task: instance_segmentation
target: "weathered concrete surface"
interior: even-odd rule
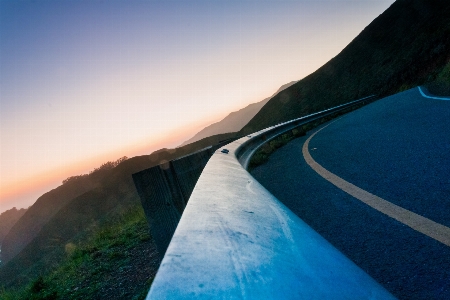
[[[196,183],[202,171],[215,150],[222,146],[224,142],[217,145],[211,146],[196,152],[142,171],[133,174],[133,179],[148,221],[150,225],[151,232],[157,246],[158,251],[162,259],[190,197]]]
[[[188,200],[201,173],[214,151],[213,146],[169,162],[133,174],[133,179],[139,195],[148,221],[150,225],[151,232],[157,246],[158,251],[162,259],[185,208]]]
[[[216,151],[201,174],[163,260],[150,291],[147,299],[223,298],[228,299],[393,299],[394,297],[308,226],[274,197],[251,176],[240,164],[235,155],[236,149],[249,138],[243,138],[225,147],[230,150],[228,154]]]

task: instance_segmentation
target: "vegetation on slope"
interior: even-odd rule
[[[40,232],[42,228],[55,214],[55,213],[74,198],[95,187],[98,183],[88,178],[78,181],[69,183],[54,189],[46,193],[37,199],[37,200],[13,226],[8,232],[3,241],[2,246],[2,255],[3,263],[7,262],[21,251],[27,244],[31,242],[36,235]]]
[[[385,96],[433,81],[441,77],[442,82],[449,75],[444,70],[450,61],[450,2],[439,0],[398,0],[369,25],[338,55],[315,72],[273,97],[245,127],[241,130],[240,134],[248,134],[281,122],[292,119],[370,95]]]
[[[447,63],[447,64],[438,75],[437,75],[435,80],[431,82],[426,84],[426,86],[429,92],[435,95],[440,96],[450,96],[450,62]]]
[[[450,23],[448,19],[450,12],[450,5],[447,1],[429,0],[398,0],[384,13],[375,20],[336,57],[312,74],[273,97],[243,129],[239,134],[247,134],[274,124],[291,119],[372,94],[384,96],[421,84],[429,83],[429,91],[436,94],[450,82]],[[43,278],[28,288],[41,293],[40,286],[51,285],[55,277],[47,277],[50,270],[58,270],[60,262],[67,259],[66,246],[71,243],[80,249],[84,249],[79,242],[94,228],[103,228],[104,224],[134,207],[138,206],[140,202],[131,178],[131,174],[156,165],[188,154],[228,138],[233,138],[235,134],[225,134],[209,138],[175,149],[164,149],[145,156],[136,157],[123,161],[113,168],[107,170],[95,181],[83,181],[84,176],[66,183],[41,197],[16,224],[5,239],[6,244],[14,245],[16,241],[21,240],[21,249],[13,251],[5,249],[11,260],[0,269],[0,281],[3,285],[20,287],[27,284],[41,273]],[[49,297],[55,291],[63,296],[63,292],[49,287],[44,289],[50,291]],[[105,274],[113,274],[112,270],[107,270]]]
[[[5,238],[6,241],[2,247],[3,254],[2,258],[4,263],[8,262],[12,258],[19,253],[29,243],[33,240],[43,227],[60,209],[74,198],[86,192],[95,188],[103,178],[109,174],[109,171],[128,158],[123,157],[113,162],[108,162],[103,164],[88,174],[72,176],[64,180],[61,186],[39,197],[35,204],[31,206],[24,218],[16,220],[4,235],[0,242]],[[2,224],[1,217],[0,218],[0,225]],[[26,212],[23,210],[22,215]]]
[[[51,271],[38,276],[29,284],[18,289],[7,288],[0,291],[0,299],[108,299],[144,299],[158,267],[158,255],[149,233],[149,228],[142,209],[138,206],[126,211],[99,227],[92,228],[81,241],[66,243],[64,247],[65,253],[65,258],[60,265]]]
[[[122,162],[112,169],[107,171],[96,187],[76,197],[71,199],[45,222],[41,229],[27,245],[22,250],[0,269],[0,285],[20,287],[27,284],[41,273],[56,268],[65,256],[65,245],[71,241],[76,240],[92,227],[100,226],[104,223],[127,210],[131,207],[140,206],[140,200],[134,185],[131,175],[137,172],[176,158],[189,154],[211,145],[216,144],[225,139],[232,138],[235,134],[225,134],[207,138],[197,142],[175,149],[162,149],[151,154],[127,159]],[[47,209],[41,206],[41,202],[36,202],[33,206],[36,210]],[[70,183],[66,183],[57,189],[62,189]],[[78,180],[73,180],[70,184],[75,184]]]
[[[364,105],[363,103],[345,109],[334,113],[316,120],[311,121],[303,125],[301,125],[278,136],[268,141],[259,148],[252,156],[247,169],[250,173],[256,167],[265,163],[269,160],[270,155],[277,150],[282,147],[289,143],[290,141],[299,137],[305,136],[308,131],[318,126],[335,118],[359,108]]]
[[[0,247],[1,245],[3,240],[6,235],[12,227],[23,215],[26,211],[26,209],[19,209],[13,208],[4,212],[0,214]]]

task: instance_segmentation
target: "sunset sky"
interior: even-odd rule
[[[0,0],[0,213],[13,207],[28,207],[43,193],[58,186],[66,177],[86,173],[105,162],[121,157],[148,154],[163,147],[175,147],[191,137],[202,128],[225,117],[228,113],[269,96],[285,83],[305,77],[336,55],[374,19],[395,1],[388,0],[232,1],[219,0],[211,1],[16,1]]]

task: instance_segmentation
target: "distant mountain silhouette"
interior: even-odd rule
[[[180,146],[183,146],[213,135],[225,133],[236,132],[242,129],[258,112],[269,100],[281,91],[296,83],[296,81],[292,81],[282,86],[271,96],[263,100],[249,105],[237,111],[231,113],[220,121],[212,124],[208,126],[203,129],[190,139],[182,143]]]
[[[3,241],[3,240],[12,227],[23,215],[27,210],[28,209],[19,209],[18,211],[15,207],[11,209],[6,211],[1,214],[0,215],[0,247]]]
[[[141,205],[132,180],[131,174],[188,154],[227,139],[256,131],[269,126],[372,94],[384,96],[439,78],[449,81],[450,59],[450,2],[442,0],[397,0],[394,4],[362,31],[341,53],[315,72],[272,97],[238,133],[223,134],[209,137],[176,149],[162,149],[151,154],[128,159],[111,169],[102,171],[95,176],[85,176],[72,180],[40,197],[17,222],[3,240],[2,251],[9,261],[0,268],[0,284],[5,285],[13,285],[28,281],[57,264],[65,255],[65,245],[80,238],[84,234],[108,218],[119,214],[131,206]],[[219,130],[234,130],[224,125]],[[243,113],[246,119],[249,113]]]
[[[90,190],[96,186],[97,181],[91,177],[86,177],[79,180],[69,182],[54,189],[46,193],[40,197],[36,201],[9,231],[2,244],[2,262],[6,263],[23,249],[28,243],[32,241],[41,230],[44,225],[65,205],[74,198]]]
[[[17,285],[25,283],[57,264],[65,255],[65,245],[70,241],[75,241],[102,222],[108,218],[118,215],[130,208],[140,204],[140,200],[135,188],[131,174],[191,153],[234,137],[234,134],[223,134],[206,138],[191,144],[174,149],[161,149],[149,155],[139,156],[128,159],[111,169],[104,169],[101,177],[97,176],[95,181],[89,180],[89,176],[81,176],[64,184],[40,197],[28,210],[16,224],[4,240],[5,248],[4,254],[8,258],[7,263],[0,268],[0,283],[6,285]]]
[[[31,206],[29,208],[22,218],[13,226],[5,237],[2,246],[2,256],[3,264],[7,262],[24,248],[40,231],[45,223],[48,222],[55,213],[72,199],[93,188],[94,184],[89,180],[84,180],[63,185],[44,194]]]
[[[316,71],[278,94],[269,101],[241,131],[240,135],[249,134],[270,126],[373,94],[381,96],[385,96],[417,86],[444,77],[446,81],[450,83],[450,2],[439,0],[398,0],[369,25],[340,53]]]

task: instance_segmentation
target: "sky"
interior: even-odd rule
[[[40,1],[0,0],[0,213],[13,207],[29,207],[42,194],[58,186],[66,177],[87,173],[107,161],[147,154],[164,147],[174,148],[211,123],[217,122],[231,112],[270,96],[283,84],[304,78],[336,55],[374,19],[391,5],[395,0],[310,0],[284,1],[280,0],[140,1],[74,1]]]

